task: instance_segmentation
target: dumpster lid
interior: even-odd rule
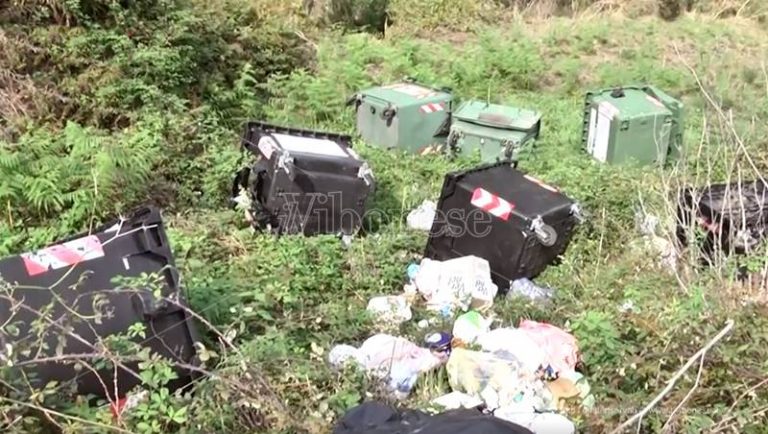
[[[438,101],[445,101],[451,99],[451,95],[444,91],[437,89],[411,82],[399,82],[397,83],[367,89],[360,92],[360,95],[371,97],[390,103],[396,106],[405,106],[417,103],[428,103]]]
[[[250,121],[246,125],[242,138],[242,144],[249,151],[263,155],[266,159],[270,159],[272,154],[276,150],[285,150],[292,154],[310,154],[330,158],[349,158],[360,160],[359,156],[351,149],[352,138],[348,135],[275,125],[259,121]]]
[[[496,104],[492,104],[481,101],[471,100],[463,103],[456,111],[453,115],[454,118],[463,121],[496,128],[524,131],[529,131],[535,129],[542,116],[536,111]]]
[[[594,99],[595,102],[607,108],[614,116],[627,117],[655,115],[672,115],[672,113],[662,100],[648,87],[627,86],[601,90]],[[666,96],[665,101],[670,100],[670,97]]]

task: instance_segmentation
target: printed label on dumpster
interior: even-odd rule
[[[607,159],[608,148],[610,139],[611,127],[613,116],[608,114],[603,109],[602,103],[596,117],[594,127],[590,126],[590,129],[594,129],[593,138],[594,142],[591,151],[594,158],[604,163]],[[608,106],[613,107],[612,105],[608,104]]]
[[[98,237],[94,235],[67,242],[62,244],[56,245],[34,252],[25,253],[20,255],[23,261],[28,274],[34,276],[48,272],[50,270],[54,270],[75,265],[81,262],[104,257],[103,247]]]
[[[264,157],[268,160],[270,159],[273,151],[276,146],[275,142],[270,136],[265,136],[260,139],[258,144],[258,148]]]
[[[427,88],[422,87],[417,85],[405,83],[396,84],[384,86],[384,88],[393,90],[398,92],[403,93],[418,99],[422,99],[431,96],[437,95],[437,92]]]
[[[442,111],[444,111],[444,105],[441,103],[432,103],[428,104],[425,104],[419,107],[420,112],[428,114],[431,113]]]
[[[501,219],[507,221],[515,205],[481,188],[476,188],[473,193],[471,201],[471,204]]]

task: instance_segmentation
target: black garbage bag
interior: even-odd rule
[[[530,430],[519,425],[485,414],[478,410],[472,409],[453,410],[436,415],[432,415],[416,410],[399,411],[382,403],[373,401],[361,404],[347,412],[334,430],[333,434],[463,434],[533,434]]]

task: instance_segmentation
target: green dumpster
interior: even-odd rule
[[[629,86],[590,92],[586,94],[582,145],[590,155],[597,160],[609,164],[637,163],[642,165],[655,164],[664,164],[679,157],[682,145],[683,117],[683,104],[654,86]]]
[[[367,143],[388,149],[397,148],[412,153],[420,153],[430,146],[444,144],[449,128],[452,98],[448,90],[433,88],[410,81],[398,83],[362,90],[349,101],[356,111],[357,132]]]
[[[505,160],[516,160],[518,150],[529,142],[538,138],[541,124],[541,115],[536,111],[495,104],[474,100],[470,100],[463,103],[452,115],[452,123],[447,141],[451,150],[458,154],[471,154],[479,150],[482,162],[489,163]]]

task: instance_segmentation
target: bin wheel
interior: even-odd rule
[[[556,243],[557,239],[557,233],[554,228],[548,225],[544,224],[535,231],[536,235],[541,244],[547,247],[551,247]]]

